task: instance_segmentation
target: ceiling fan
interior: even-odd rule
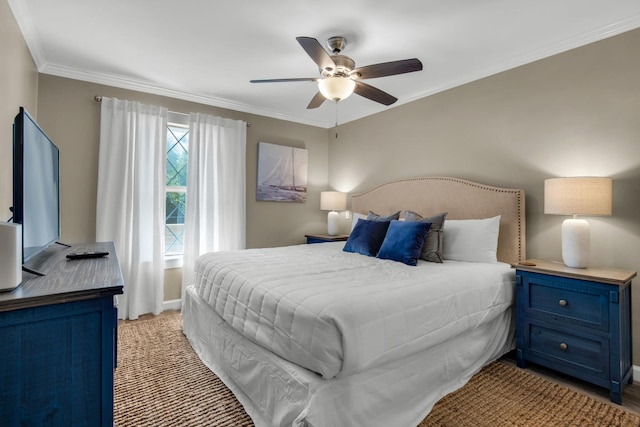
[[[355,68],[355,61],[341,53],[348,41],[342,36],[329,37],[327,41],[331,56],[327,52],[315,38],[307,37],[295,37],[298,42],[315,63],[319,66],[321,77],[313,78],[294,78],[255,80],[249,82],[254,83],[291,82],[310,81],[317,82],[319,90],[308,105],[307,109],[317,108],[327,99],[337,102],[346,98],[354,92],[359,95],[374,101],[388,106],[397,101],[395,97],[360,80],[364,79],[375,78],[407,73],[422,70],[422,63],[415,58],[376,64]]]

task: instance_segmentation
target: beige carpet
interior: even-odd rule
[[[240,427],[253,425],[241,406],[232,394],[212,372],[202,364],[181,332],[179,313],[171,313],[149,319],[121,323],[118,330],[118,366],[115,372],[115,427],[172,426]],[[449,427],[544,426],[640,426],[640,418],[625,411],[552,383],[509,365],[497,362],[486,367],[464,387],[441,400],[419,427],[445,426]]]

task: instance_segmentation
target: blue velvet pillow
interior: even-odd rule
[[[378,221],[359,219],[356,225],[352,231],[343,249],[343,251],[357,253],[369,256],[376,256],[384,240],[390,221]]]
[[[395,221],[391,222],[377,257],[383,259],[387,259],[397,261],[412,266],[416,266],[431,224],[427,222],[419,222]]]

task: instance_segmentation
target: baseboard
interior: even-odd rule
[[[173,300],[165,301],[163,303],[163,311],[170,310],[180,310],[181,308],[181,299],[175,299],[177,300]],[[635,376],[635,372],[634,370],[634,374]]]
[[[633,365],[633,374],[634,382],[638,381],[639,383],[640,381],[640,367],[636,365]]]

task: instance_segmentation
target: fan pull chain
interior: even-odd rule
[[[338,126],[338,101],[336,101],[335,104],[335,139],[338,139],[338,134],[337,130]]]

